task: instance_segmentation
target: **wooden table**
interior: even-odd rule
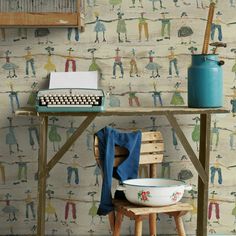
[[[97,113],[81,112],[70,113],[66,112],[48,113],[37,113],[33,108],[22,108],[16,111],[16,116],[38,116],[40,120],[39,129],[40,132],[38,164],[38,200],[37,223],[37,236],[45,236],[45,219],[46,187],[46,179],[49,172],[69,149],[71,146],[80,136],[96,117],[101,116],[143,116],[164,115],[168,120],[170,124],[174,129],[185,150],[198,173],[198,182],[197,227],[197,236],[207,236],[207,221],[208,199],[209,170],[210,148],[211,120],[211,115],[219,113],[228,113],[229,109],[222,108],[200,109],[184,107],[168,107],[146,108],[107,108],[106,111]],[[77,129],[54,156],[47,163],[47,140],[48,120],[48,116],[81,116],[86,117]],[[175,115],[200,115],[200,134],[199,157],[197,157],[184,133],[181,129],[176,119]]]

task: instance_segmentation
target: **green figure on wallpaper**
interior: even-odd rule
[[[211,150],[216,151],[219,143],[219,129],[216,125],[217,121],[215,119],[214,124],[211,130],[211,138],[210,140]]]
[[[136,106],[140,107],[140,104],[139,99],[136,95],[137,92],[136,91],[132,91],[132,87],[130,82],[129,84],[129,93],[128,91],[129,99],[128,97],[129,102],[129,106],[133,107],[131,106],[133,106],[133,101],[135,102]]]
[[[196,143],[197,151],[199,151],[199,147],[200,135],[200,123],[199,125],[200,118],[198,117],[196,117],[192,119],[196,122],[195,123],[194,128],[192,132],[192,141]]]
[[[148,70],[151,71],[152,74],[151,74],[150,78],[155,78],[160,77],[159,70],[161,67],[160,65],[155,62],[154,61],[154,56],[155,52],[152,50],[151,50],[148,52],[149,56],[149,63],[144,67]]]
[[[48,55],[47,63],[44,65],[44,69],[46,70],[48,74],[51,72],[55,72],[56,70],[56,66],[52,61],[52,53],[54,50],[54,48],[49,46],[48,47],[44,49],[47,51]]]
[[[38,89],[38,83],[34,82],[31,86],[32,91],[31,92],[28,98],[27,103],[27,104],[31,106],[35,106],[37,97]]]
[[[144,30],[144,35],[146,39],[147,42],[149,39],[149,35],[148,24],[146,18],[144,18],[144,14],[146,13],[142,12],[140,14],[138,26],[139,34],[139,41],[141,41],[142,35],[142,30]]]
[[[17,221],[16,214],[17,213],[20,211],[14,206],[10,204],[10,198],[12,197],[8,192],[5,196],[6,199],[5,200],[6,206],[2,209],[3,213],[7,214],[8,216],[7,221],[9,222],[13,221]]]
[[[231,52],[235,53],[234,54],[235,60],[235,62],[233,66],[231,71],[234,73],[234,80],[232,81],[236,81],[236,49],[234,48],[230,50],[232,51]]]
[[[13,164],[17,164],[18,166],[17,181],[14,182],[14,185],[20,184],[20,180],[22,182],[27,182],[27,169],[28,171],[27,164],[30,162],[23,161],[22,158],[26,156],[23,155],[19,155],[19,157],[18,155],[19,161],[18,161]]]
[[[143,8],[143,6],[142,1],[144,0],[131,0],[132,2],[132,6],[129,7],[131,8],[135,8],[136,1],[139,2],[140,5],[137,7]]]
[[[95,225],[94,219],[97,215],[97,211],[98,207],[96,206],[96,202],[94,198],[94,195],[97,193],[94,191],[92,192],[88,192],[88,195],[92,197],[92,206],[90,207],[88,215],[91,216],[92,220],[91,218],[91,222],[90,225]]]
[[[234,199],[235,203],[233,210],[232,208],[232,213],[231,213],[234,217],[234,224],[236,224],[236,192],[232,192],[230,193],[233,197],[234,195]]]
[[[133,48],[131,52],[132,54],[130,62],[130,77],[134,77],[134,73],[136,76],[136,77],[140,77],[137,64],[136,52],[134,48]]]
[[[7,78],[17,78],[16,71],[16,69],[19,67],[13,63],[10,62],[10,57],[9,55],[13,53],[9,50],[8,50],[4,52],[6,53],[5,54],[6,56],[5,55],[6,63],[1,67],[5,70],[9,72],[8,73]]]
[[[163,41],[161,40],[166,39],[170,40],[170,36],[171,20],[173,19],[169,18],[166,18],[166,15],[170,13],[168,12],[162,12],[160,13],[162,18],[158,20],[161,21],[161,38],[158,38],[157,41]]]
[[[123,19],[124,13],[118,12],[117,14],[118,16],[117,27],[116,31],[118,35],[118,42],[122,43],[124,41],[121,38],[121,34],[124,34],[125,38],[125,42],[130,42],[127,37],[127,31],[125,19]]]
[[[118,9],[116,10],[120,10],[121,8],[122,0],[109,0],[109,4],[112,6],[112,10],[114,10],[115,6],[118,6]]]
[[[96,50],[98,49],[95,48],[92,48],[88,49],[88,52],[90,52],[92,57],[92,60],[88,70],[91,71],[96,71],[98,72],[98,76],[100,80],[104,80],[102,71],[101,67],[97,64],[96,60],[95,55],[94,56]]]
[[[172,97],[170,104],[173,105],[177,106],[180,105],[184,105],[184,100],[181,94],[181,90],[179,88],[181,84],[181,82],[177,82],[174,87],[175,89],[175,90]]]
[[[31,77],[35,78],[36,74],[35,69],[35,62],[33,57],[32,54],[31,49],[32,51],[31,46],[30,48],[29,46],[25,48],[26,52],[26,55],[24,56],[26,63],[25,74],[26,72],[25,78],[29,78],[29,67],[31,67],[32,75]]]
[[[56,151],[60,149],[61,136],[60,135],[57,130],[57,126],[56,126],[55,122],[58,121],[58,118],[54,117],[51,117],[50,120],[52,121],[52,125],[50,126],[49,135],[49,139],[53,144],[53,150]],[[57,149],[56,147],[56,142],[58,147]]]

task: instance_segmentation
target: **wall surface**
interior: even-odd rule
[[[34,105],[36,91],[46,85],[48,74],[53,71],[73,71],[99,70],[99,85],[106,93],[106,106],[114,107],[187,105],[187,69],[191,62],[191,53],[201,53],[209,2],[207,0],[86,0],[86,25],[85,32],[80,34],[74,29],[25,30],[11,29],[1,30],[0,55],[0,138],[0,234],[32,234],[36,231],[37,171],[38,134],[38,120],[14,116],[14,111],[19,107]],[[150,117],[98,118],[68,152],[50,173],[47,184],[46,227],[47,233],[53,235],[109,235],[109,226],[106,218],[95,215],[99,204],[101,184],[101,174],[94,161],[92,146],[94,133],[106,125],[117,127],[141,128],[146,130],[157,129],[163,132],[166,150],[164,165],[159,167],[159,176],[184,180],[193,185],[193,190],[185,193],[184,200],[191,203],[195,209],[183,218],[187,233],[195,235],[196,223],[196,213],[197,179],[196,172],[183,148],[167,120],[161,117]],[[226,115],[217,115],[212,117],[212,137],[211,141],[209,222],[208,227],[209,234],[236,235],[236,180],[235,176],[236,132],[235,122],[236,102],[236,38],[235,34],[236,26],[236,0],[218,0],[214,18],[216,26],[212,35],[212,41],[227,42],[227,48],[220,48],[218,52],[224,61],[224,84],[225,104],[232,112]],[[80,123],[81,119],[74,117],[63,118],[59,117],[50,117],[48,139],[48,158],[52,156]],[[187,116],[177,116],[180,124],[196,152],[198,152],[199,140],[199,117]],[[176,233],[173,219],[160,215],[157,223],[159,232],[165,235]],[[133,235],[133,222],[125,218],[123,225],[123,234]]]

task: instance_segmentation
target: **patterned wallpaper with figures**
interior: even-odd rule
[[[37,90],[47,87],[50,71],[99,71],[99,87],[103,88],[106,94],[106,107],[113,107],[148,107],[187,105],[187,69],[190,64],[192,54],[201,53],[209,4],[212,0],[86,0],[86,25],[84,34],[75,28],[49,28],[29,29],[1,28],[0,35],[0,105],[0,235],[23,235],[36,233],[37,205],[37,158],[39,137],[38,122],[36,118],[14,116],[16,108],[27,106],[34,106]],[[47,180],[46,227],[47,235],[110,235],[107,217],[100,217],[96,215],[100,197],[101,181],[101,173],[95,162],[93,154],[93,134],[106,125],[118,128],[140,128],[144,130],[159,130],[163,133],[165,145],[164,163],[157,169],[160,177],[180,179],[192,184],[194,189],[185,193],[184,201],[193,204],[193,211],[184,216],[184,225],[189,235],[195,235],[196,217],[197,174],[175,133],[164,116],[148,117],[97,118],[93,123],[76,142],[51,172]],[[211,32],[211,42],[219,41],[227,43],[227,47],[218,49],[221,59],[225,61],[224,70],[224,86],[225,104],[232,112],[226,115],[216,115],[212,116],[210,173],[208,223],[208,234],[229,235],[236,235],[236,182],[235,177],[236,155],[236,39],[236,0],[218,0]],[[82,119],[68,116],[68,118],[50,117],[48,136],[48,157],[53,156],[80,123]],[[198,116],[184,116],[179,115],[177,119],[196,152],[198,152],[200,123]],[[158,232],[164,235],[175,234],[175,225],[172,218],[160,214],[157,222]],[[126,218],[123,223],[122,234],[133,235],[133,222]],[[20,7],[21,0],[9,0],[13,7]],[[40,0],[38,4],[46,4],[44,0]],[[141,174],[145,176],[145,168]],[[147,233],[147,223],[144,227]]]

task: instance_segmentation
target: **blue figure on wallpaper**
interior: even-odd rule
[[[38,146],[39,144],[39,135],[38,126],[34,124],[34,119],[32,118],[30,118],[30,125],[28,129],[29,137],[29,142],[32,148],[32,150],[36,150],[35,146],[36,142]]]
[[[161,67],[160,65],[155,62],[154,61],[154,56],[155,52],[152,50],[151,50],[148,52],[149,56],[149,63],[144,67],[148,70],[151,71],[152,74],[151,74],[150,78],[155,78],[160,77],[159,70]]]
[[[221,41],[222,41],[223,36],[222,33],[222,22],[223,24],[222,17],[221,19],[222,14],[219,10],[216,14],[216,17],[211,26],[211,40],[214,40],[215,32],[217,28],[218,32],[218,40]]]
[[[74,30],[74,38],[76,42],[78,42],[80,38],[80,31],[78,27],[71,28],[71,27],[67,29],[67,37],[68,41],[71,41],[72,37],[72,33]]]
[[[88,152],[90,149],[90,152],[93,148],[92,149],[93,145],[93,138],[95,131],[96,124],[95,126],[94,122],[91,126],[91,129],[87,129],[86,132],[86,144]]]
[[[214,124],[211,130],[211,141],[210,139],[211,150],[216,151],[219,143],[219,129],[216,125],[217,121],[215,119]]]
[[[31,210],[31,214],[32,216],[34,221],[36,219],[35,208],[35,203],[31,195],[31,191],[29,190],[28,190],[25,192],[26,196],[25,200],[26,206],[26,213],[25,218],[26,216],[26,221],[30,220],[29,219],[29,214]]]
[[[174,67],[175,71],[176,77],[180,77],[179,76],[178,61],[174,51],[176,49],[172,46],[168,48],[169,52],[168,58],[169,60],[169,77],[167,78],[172,78],[172,67]]]
[[[152,121],[152,125],[150,131],[157,131],[158,126],[156,124],[156,117],[150,117],[151,121]]]
[[[114,93],[115,86],[110,85],[108,89],[107,95],[109,100],[109,106],[112,107],[120,107],[120,100]]]
[[[15,110],[21,107],[20,106],[18,95],[18,92],[16,91],[14,91],[13,85],[14,84],[10,83],[10,89],[9,96],[10,100],[11,112],[14,113],[15,113]]]
[[[68,51],[68,55],[66,57],[65,68],[65,72],[66,72],[70,71],[70,64],[71,66],[71,71],[76,72],[74,71],[76,71],[76,62],[74,58],[71,54],[74,50],[71,48],[70,48],[66,51]]]
[[[88,7],[93,7],[97,6],[96,2],[98,1],[96,0],[87,0],[87,3]]]
[[[94,176],[95,174],[95,182],[94,186],[99,186],[99,176],[101,176],[101,171],[100,167],[96,164],[93,174]]]
[[[10,155],[14,153],[13,149],[12,151],[12,146],[15,145],[16,145],[17,152],[22,152],[22,150],[20,150],[19,145],[16,138],[14,128],[12,125],[12,119],[14,118],[8,117],[7,118],[9,121],[9,125],[8,130],[9,128],[9,133],[7,133],[6,138],[6,144],[9,145],[9,151]]]
[[[229,139],[230,146],[230,150],[235,150],[236,148],[236,126],[234,126],[234,131],[233,129],[231,133],[230,134],[230,138],[229,136],[230,140]]]
[[[29,78],[29,67],[31,67],[32,75],[32,77],[35,77],[36,75],[35,66],[35,62],[33,57],[32,54],[31,49],[32,51],[31,46],[30,48],[29,46],[25,48],[26,52],[26,53],[25,57],[24,55],[26,63],[25,74],[26,72],[25,78]]]
[[[20,212],[19,211],[15,206],[11,205],[10,200],[11,196],[12,197],[8,192],[5,196],[5,200],[6,206],[2,209],[3,213],[7,214],[8,216],[7,221],[11,222],[12,221],[17,221],[16,214],[16,213]]]
[[[231,89],[233,90],[232,100],[231,98],[230,102],[232,106],[231,111],[234,118],[236,115],[236,88],[234,85]]]
[[[155,83],[153,83],[154,91],[152,91],[152,95],[154,104],[154,107],[157,107],[158,105],[158,101],[160,105],[163,106],[163,103],[161,95],[161,91],[157,91],[157,83],[153,82]]]
[[[175,129],[173,128],[171,128],[172,136],[172,141],[173,145],[175,148],[175,150],[179,150],[178,145],[178,141],[176,135]]]
[[[196,143],[197,152],[199,149],[200,133],[200,123],[199,125],[200,118],[198,117],[196,117],[192,119],[196,122],[195,123],[194,128],[192,132],[192,141]]]
[[[218,184],[222,184],[223,180],[222,175],[222,171],[221,167],[225,167],[227,169],[229,168],[223,164],[219,161],[222,157],[221,155],[217,155],[215,161],[211,167],[210,168],[210,181],[213,186],[215,182],[215,177],[217,173],[218,175],[218,181],[217,179]]]
[[[120,49],[118,48],[116,48],[116,54],[114,59],[113,68],[113,77],[111,78],[116,79],[116,70],[117,66],[119,66],[121,75],[121,76],[119,77],[123,79],[124,75],[124,70],[121,56],[119,55]]]
[[[5,55],[6,63],[1,67],[5,70],[8,71],[8,74],[7,78],[17,78],[16,71],[16,69],[19,67],[13,63],[10,62],[10,57],[9,55],[13,53],[9,50],[6,51],[5,52],[6,57]]]
[[[236,4],[236,0],[229,0],[230,4],[230,7],[236,7],[235,2]]]
[[[105,23],[102,23],[99,17],[99,13],[97,12],[96,11],[95,16],[96,18],[94,30],[96,33],[95,43],[99,43],[99,33],[102,33],[103,40],[101,41],[106,42],[105,36],[106,28],[104,24]]]
[[[78,167],[79,165],[77,161],[79,158],[79,156],[78,155],[74,155],[72,158],[72,163],[71,165],[67,167],[67,184],[71,185],[72,174],[73,175],[74,173],[74,182],[77,186],[79,183],[79,172]]]
[[[60,147],[61,137],[57,130],[57,126],[56,126],[55,122],[58,121],[58,118],[54,117],[51,117],[50,119],[52,122],[52,124],[49,131],[49,139],[53,144],[53,150],[55,151],[59,150]],[[57,144],[58,147],[56,149],[56,142]]]
[[[159,2],[161,10],[162,8],[166,8],[164,7],[163,6],[162,0],[148,0],[152,2],[152,10],[154,11],[159,9],[155,6],[156,1],[157,2]]]

